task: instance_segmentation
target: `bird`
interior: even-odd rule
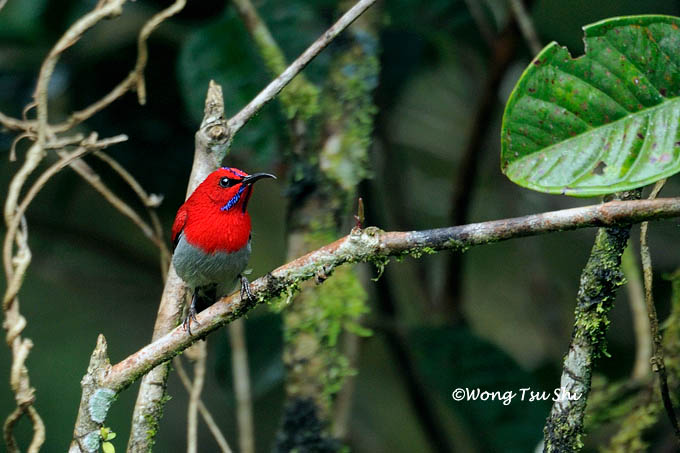
[[[270,173],[257,173],[250,175],[236,168],[222,167],[209,174],[193,192],[178,210],[172,227],[171,236],[173,247],[172,263],[177,274],[193,293],[190,306],[182,324],[185,330],[191,335],[191,321],[199,324],[196,318],[200,302],[209,305],[232,290],[240,280],[241,286],[241,296],[251,299],[250,285],[243,273],[248,263],[251,252],[251,219],[246,209],[253,190],[253,184],[264,178],[277,178]]]

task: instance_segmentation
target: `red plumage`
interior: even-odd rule
[[[245,209],[253,186],[245,186],[237,183],[230,187],[221,187],[219,183],[222,178],[229,178],[237,181],[249,175],[237,169],[222,168],[210,174],[194,191],[178,211],[172,229],[172,242],[177,243],[181,232],[187,241],[207,253],[218,251],[233,252],[239,250],[247,244],[251,230],[251,221],[248,213]],[[222,209],[235,197],[241,192],[239,198],[230,209]]]

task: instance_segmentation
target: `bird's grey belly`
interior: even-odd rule
[[[250,241],[241,250],[231,253],[218,251],[211,254],[208,254],[188,243],[182,235],[174,252],[172,261],[177,273],[189,286],[193,288],[218,284],[218,295],[223,295],[232,290],[238,277],[247,265],[251,251]]]

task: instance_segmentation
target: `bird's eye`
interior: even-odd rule
[[[226,177],[224,177],[219,180],[219,185],[224,188],[232,187],[237,181]]]

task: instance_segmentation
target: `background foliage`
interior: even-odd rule
[[[456,317],[446,310],[446,254],[390,264],[380,282],[371,283],[372,269],[364,269],[373,311],[364,320],[375,334],[362,342],[349,439],[354,451],[428,451],[431,445],[417,421],[419,414],[409,402],[403,367],[389,346],[388,331],[395,326],[405,329],[422,398],[430,401],[455,451],[527,451],[538,442],[548,405],[516,402],[507,407],[494,403],[454,403],[449,395],[454,388],[468,386],[502,390],[529,387],[551,391],[559,382],[561,359],[569,340],[578,276],[592,243],[592,230],[523,239],[467,251]],[[106,334],[112,361],[120,360],[149,340],[161,287],[155,248],[73,173],[64,171],[41,193],[28,213],[34,257],[22,295],[22,310],[29,321],[26,334],[36,342],[28,363],[49,437],[43,452],[63,451],[70,438],[80,393],[79,383],[98,332]],[[375,98],[379,110],[372,157],[373,179],[360,188],[367,205],[367,222],[388,229],[423,229],[450,224],[453,194],[474,115],[493,67],[493,56],[463,1],[384,1],[385,16],[381,34],[381,74]],[[104,136],[126,132],[131,139],[110,152],[129,168],[149,191],[166,195],[160,211],[166,229],[183,198],[192,158],[193,134],[199,122],[208,78],[215,78],[224,88],[228,112],[235,112],[270,79],[267,71],[228,2],[190,2],[186,9],[152,35],[147,71],[148,105],[142,108],[130,94],[88,122]],[[59,61],[50,87],[51,117],[57,120],[70,110],[89,104],[125,76],[134,62],[136,29],[166,2],[140,0],[126,5],[124,14],[93,29]],[[76,18],[94,5],[95,1],[10,1],[0,13],[0,110],[17,117],[32,95],[37,68],[51,45]],[[540,194],[515,186],[501,174],[498,165],[500,117],[511,88],[533,56],[519,37],[518,47],[493,96],[493,110],[476,156],[479,164],[472,193],[469,221],[508,217],[592,202]],[[278,315],[262,307],[246,320],[255,394],[256,434],[260,451],[268,451],[278,425],[282,398],[281,329]],[[614,15],[650,13],[680,15],[680,7],[672,1],[546,1],[533,1],[532,15],[543,44],[556,39],[576,56],[583,53],[581,26]],[[255,3],[289,59],[295,56],[333,21],[336,2],[263,0]],[[253,274],[258,276],[284,261],[286,184],[281,182],[260,188],[250,204],[254,222]],[[286,163],[276,151],[287,144],[280,109],[271,104],[237,136],[228,164],[250,170],[286,174]],[[229,439],[235,439],[227,334],[221,331],[209,340],[212,367],[204,394]],[[609,349],[614,359],[601,360],[597,370],[612,378],[629,374],[633,355],[630,313],[621,299],[612,314]],[[185,393],[176,378],[170,378],[171,401],[159,429],[158,452],[185,443]],[[678,232],[674,222],[654,224],[650,238],[657,277],[677,266],[670,243]],[[119,435],[113,443],[121,447],[127,436],[135,390],[123,393],[106,422]],[[504,0],[480,1],[494,33],[504,29],[510,13]],[[0,187],[5,188],[16,165],[8,161],[11,135],[0,136]],[[90,161],[133,204],[136,200],[107,168]],[[304,73],[318,82],[329,60],[323,54]],[[655,286],[662,317],[667,312],[668,284],[659,279]],[[0,387],[0,408],[12,407],[11,392]],[[664,193],[677,196],[678,184],[671,180]],[[0,348],[0,363],[9,363],[7,348]],[[212,445],[208,432],[202,432],[201,445]],[[0,381],[7,382],[7,368],[1,367]]]

